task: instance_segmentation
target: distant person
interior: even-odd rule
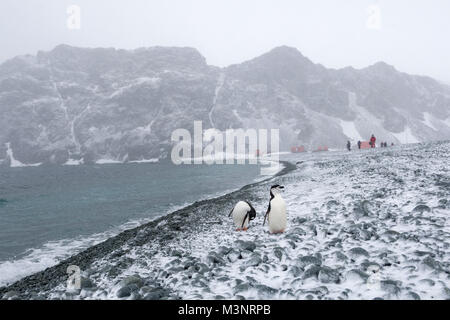
[[[348,151],[351,151],[351,145],[350,141],[347,141],[347,147]]]
[[[375,148],[376,146],[376,138],[373,133],[370,140],[370,144],[371,148]]]
[[[361,149],[361,141],[358,141],[357,146],[358,144],[358,149]]]

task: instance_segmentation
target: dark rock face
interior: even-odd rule
[[[61,45],[49,52],[40,52],[35,56],[16,57],[0,65],[0,162],[7,166],[16,160],[28,164],[45,162],[64,163],[70,160],[88,162],[106,159],[124,162],[152,158],[165,158],[171,148],[171,132],[179,127],[192,130],[193,120],[203,120],[204,129],[214,127],[221,130],[229,128],[281,128],[281,150],[302,144],[312,148],[322,145],[337,147],[350,138],[346,134],[343,121],[353,122],[358,133],[366,140],[375,131],[381,140],[400,142],[402,132],[409,129],[417,141],[450,139],[450,128],[447,120],[450,116],[450,88],[429,78],[404,74],[383,63],[359,70],[349,68],[334,70],[313,63],[294,48],[280,47],[250,61],[222,69],[207,65],[204,58],[195,49],[154,47],[129,51],[102,48],[86,49]]]

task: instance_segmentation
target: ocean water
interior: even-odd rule
[[[220,195],[261,179],[259,165],[186,165],[176,166],[169,162],[163,163],[93,165],[71,166],[48,166],[17,168],[0,168],[0,286],[4,285],[27,275],[41,270],[90,246],[100,242],[124,230],[144,223],[198,200]]]

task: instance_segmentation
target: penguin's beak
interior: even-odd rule
[[[279,189],[284,189],[284,186],[279,186]]]

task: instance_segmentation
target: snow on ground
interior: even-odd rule
[[[420,142],[412,133],[411,129],[408,127],[406,127],[404,131],[400,133],[392,133],[392,135],[400,141],[400,143],[404,144],[413,143],[418,143]]]
[[[346,136],[353,141],[364,141],[364,140],[357,130],[353,121],[348,121],[340,120],[340,124],[343,130],[344,135]]]
[[[84,163],[84,160],[82,159],[76,160],[78,159],[68,159],[64,164],[64,165],[69,166],[75,166],[80,165]]]
[[[450,143],[434,143],[373,150],[288,155],[288,160],[296,164],[296,170],[247,187],[223,197],[197,203],[163,219],[138,230],[124,243],[110,252],[104,254],[83,270],[82,290],[66,292],[65,281],[41,291],[38,296],[49,299],[323,299],[450,299],[450,176],[449,167]],[[276,183],[285,185],[284,197],[288,210],[288,229],[282,235],[270,235],[262,223],[268,203],[270,185]],[[251,201],[258,214],[247,232],[235,232],[228,214],[236,202],[242,199]],[[94,255],[92,251],[86,257],[80,256],[75,260],[79,261]],[[32,280],[51,276],[44,274]]]
[[[33,167],[41,165],[41,163],[27,164],[25,164],[15,159],[13,151],[10,143],[9,142],[5,144],[7,149],[6,154],[10,161],[10,167],[14,168],[17,167]]]
[[[161,81],[161,79],[157,77],[142,77],[134,79],[127,84],[116,89],[110,96],[110,98],[115,98],[123,94],[128,91],[140,86],[145,85],[149,85],[154,88],[158,87]],[[121,85],[119,85],[115,83],[113,87],[117,87]]]
[[[139,160],[129,161],[129,163],[155,163],[159,162],[159,159],[157,158],[151,158],[149,159],[143,159]]]
[[[123,162],[121,161],[120,161],[112,159],[104,158],[106,159],[100,159],[95,162],[97,164],[119,164]]]
[[[424,119],[423,123],[427,126],[436,131],[438,131],[438,129],[434,126],[433,121],[434,123],[435,119],[430,113],[426,112],[424,112],[423,115],[424,115]]]

